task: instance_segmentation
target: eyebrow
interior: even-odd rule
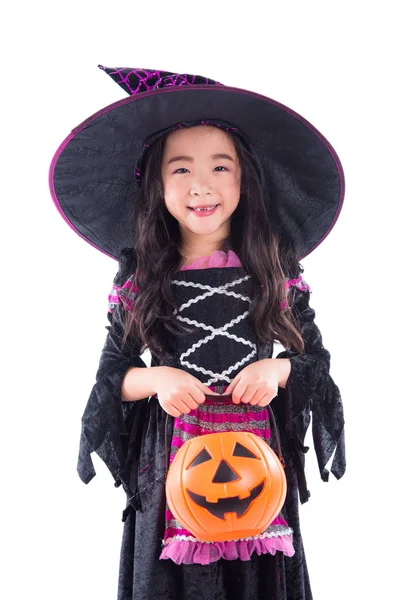
[[[194,160],[193,157],[181,155],[182,156],[177,156],[170,159],[167,164],[168,165],[172,163],[177,161],[184,160],[191,162],[195,161]],[[227,159],[233,161],[231,162],[235,162],[234,160],[229,154],[219,153],[220,154],[215,154],[210,157],[213,159]]]

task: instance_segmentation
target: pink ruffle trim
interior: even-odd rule
[[[170,559],[177,564],[197,564],[206,565],[217,561],[222,558],[228,560],[232,560],[239,559],[247,562],[255,551],[258,555],[269,553],[275,555],[277,551],[282,551],[284,555],[290,557],[294,555],[295,551],[293,547],[293,542],[292,535],[284,535],[284,536],[237,541],[207,543],[178,540],[168,543],[161,552],[160,559]]]
[[[190,270],[210,268],[238,267],[242,266],[239,258],[234,251],[230,250],[226,253],[220,250],[215,250],[211,255],[198,258],[190,264],[185,266],[181,267],[180,271]]]

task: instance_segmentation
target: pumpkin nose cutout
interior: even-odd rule
[[[238,476],[224,459],[220,463],[212,481],[214,483],[226,483],[238,480],[240,476]]]

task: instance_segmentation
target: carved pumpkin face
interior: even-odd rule
[[[178,522],[198,539],[204,541],[229,541],[253,536],[263,532],[278,514],[282,507],[286,497],[286,478],[282,465],[274,452],[262,438],[247,432],[227,432],[199,436],[188,441],[179,449],[169,469],[166,484],[166,492],[168,505]]]

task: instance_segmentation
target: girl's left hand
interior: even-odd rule
[[[232,394],[232,400],[234,404],[245,403],[262,407],[267,406],[277,395],[281,373],[276,359],[264,359],[250,364],[244,368],[238,374],[230,383],[224,394]]]

